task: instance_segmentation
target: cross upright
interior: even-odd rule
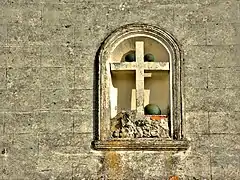
[[[142,41],[137,41],[135,42],[136,62],[125,62],[115,63],[111,63],[111,71],[131,70],[135,70],[136,72],[136,107],[137,115],[140,116],[144,115],[144,84],[145,70],[169,70],[169,62],[144,62],[144,42]]]
[[[140,41],[137,41],[135,45],[136,49],[136,105],[137,115],[143,115],[144,113],[144,42]]]

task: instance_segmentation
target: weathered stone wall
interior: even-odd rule
[[[125,0],[97,0],[93,1],[71,0],[0,0],[0,180],[63,179],[166,179],[172,175],[176,175],[183,179],[239,179],[240,175],[240,107],[240,11],[240,0]],[[185,152],[103,152],[91,150],[90,144],[93,138],[93,87],[94,61],[96,53],[101,43],[107,35],[120,26],[135,22],[148,23],[162,27],[175,36],[183,46],[185,56],[184,67],[185,74],[184,78],[185,135],[190,141],[190,148]]]

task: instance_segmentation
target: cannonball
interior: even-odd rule
[[[147,62],[154,62],[155,59],[153,55],[149,53],[145,55],[144,56],[144,61]]]
[[[161,115],[161,111],[158,105],[154,104],[149,104],[145,106],[144,111],[145,115]]]
[[[128,62],[132,62],[136,61],[136,58],[135,51],[130,51],[125,57],[125,61]]]

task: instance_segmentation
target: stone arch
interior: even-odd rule
[[[111,148],[108,143],[109,137],[111,112],[110,105],[110,97],[109,82],[111,81],[109,72],[110,72],[109,62],[113,59],[114,50],[124,41],[133,38],[142,37],[149,38],[155,41],[160,43],[166,50],[169,56],[170,72],[170,92],[170,103],[171,107],[170,108],[171,118],[170,125],[171,129],[170,133],[171,139],[177,141],[171,145],[172,147],[176,147],[176,142],[178,147],[180,147],[178,143],[183,139],[182,128],[183,107],[182,104],[183,97],[182,93],[181,66],[183,62],[183,53],[180,45],[177,41],[171,34],[160,28],[155,26],[144,24],[128,24],[117,29],[113,32],[105,39],[100,48],[97,56],[98,66],[98,94],[98,126],[97,139],[94,144],[96,148],[103,149],[107,148],[107,146]],[[121,148],[121,144],[119,147]]]

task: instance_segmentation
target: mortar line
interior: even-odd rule
[[[5,134],[5,117],[6,119],[5,115],[6,117],[6,112],[3,112],[3,134]]]
[[[71,180],[73,180],[74,173],[73,168],[73,161],[71,164],[71,171],[72,169],[71,176],[72,174]],[[71,159],[72,159],[72,158],[71,157]]]
[[[212,147],[210,144],[210,149],[209,153],[210,157],[209,159],[210,167],[210,179],[212,180]],[[210,138],[210,135],[209,136]]]
[[[208,24],[207,20],[204,24],[205,26],[205,44],[207,47],[208,41],[208,35],[207,37],[208,33],[207,30]]]
[[[206,87],[208,90],[209,86],[209,67],[207,67],[207,83],[206,81],[207,85]]]

